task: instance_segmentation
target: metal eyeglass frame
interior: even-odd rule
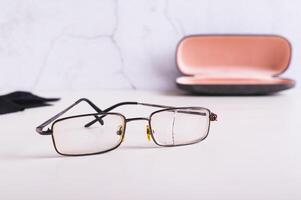
[[[68,156],[79,156],[92,155],[104,153],[115,149],[119,147],[123,141],[126,129],[126,123],[137,120],[143,120],[148,121],[149,130],[152,130],[151,126],[151,117],[156,113],[164,111],[171,111],[177,109],[204,109],[208,111],[209,115],[209,119],[208,130],[205,136],[199,140],[191,143],[186,144],[168,145],[163,145],[158,143],[153,135],[152,131],[149,133],[152,139],[156,145],[167,147],[188,145],[196,143],[201,141],[205,139],[208,135],[210,127],[210,121],[217,121],[217,115],[206,108],[202,107],[176,107],[160,105],[144,103],[134,102],[121,102],[114,105],[103,110],[102,110],[93,103],[89,99],[85,98],[81,98],[71,105],[65,109],[43,123],[36,128],[36,132],[42,135],[52,135],[52,139],[54,147],[57,153],[61,155]],[[83,126],[89,127],[98,121],[102,126],[104,123],[102,119],[106,114],[118,115],[124,118],[124,122],[125,122],[123,130],[122,138],[118,145],[110,149],[99,152],[94,153],[78,154],[66,154],[59,152],[56,146],[54,137],[53,136],[53,125],[57,122],[67,119],[79,117],[89,116],[93,116],[96,118]],[[155,111],[150,114],[149,118],[144,117],[126,118],[123,114],[110,112],[111,110],[124,105],[138,105],[154,107],[161,108],[160,110]],[[85,102],[89,104],[96,112],[96,113],[77,115],[67,117],[58,119],[62,115],[81,102]],[[190,111],[179,111],[190,114],[195,114],[204,115],[203,113]],[[52,123],[51,127],[46,130],[42,130],[47,126],[51,124]]]

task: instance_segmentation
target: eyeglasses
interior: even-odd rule
[[[113,150],[120,146],[124,139],[126,127],[126,123],[137,120],[144,120],[148,122],[146,126],[146,132],[148,140],[153,140],[156,145],[167,147],[185,145],[197,143],[205,139],[208,135],[211,121],[217,121],[217,115],[211,112],[209,109],[200,107],[175,107],[135,102],[122,102],[114,105],[106,109],[102,110],[89,100],[83,97],[77,101],[36,128],[37,132],[42,135],[51,135],[54,147],[57,153],[67,156],[78,156],[91,155],[103,153]],[[139,105],[160,108],[160,109],[150,114],[148,118],[143,117],[131,118],[127,118],[122,114],[110,111],[116,108],[125,105]],[[97,112],[89,114],[76,115],[63,118],[58,118],[69,110],[81,102],[86,102]],[[42,130],[49,126],[48,130]]]

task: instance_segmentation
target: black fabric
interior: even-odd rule
[[[0,114],[13,113],[11,112],[23,111],[24,109],[36,107],[46,106],[50,106],[51,104],[47,103],[57,101],[60,99],[58,98],[46,98],[40,97],[29,92],[19,91],[16,92],[14,92],[4,95],[0,96]]]

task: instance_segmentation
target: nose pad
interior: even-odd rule
[[[147,139],[150,143],[151,140],[151,130],[149,126],[150,125],[146,125],[146,129]]]
[[[116,134],[120,136],[121,138],[122,136],[122,142],[124,140],[123,131],[123,127],[124,126],[120,125],[118,127],[118,131],[117,129]]]

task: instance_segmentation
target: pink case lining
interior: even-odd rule
[[[176,83],[185,84],[219,85],[226,84],[244,84],[242,85],[254,84],[258,85],[263,84],[294,84],[293,80],[277,77],[288,68],[291,57],[291,46],[288,40],[280,36],[268,35],[199,35],[185,37],[179,44],[177,50],[177,65],[180,71],[187,76],[179,77]]]

